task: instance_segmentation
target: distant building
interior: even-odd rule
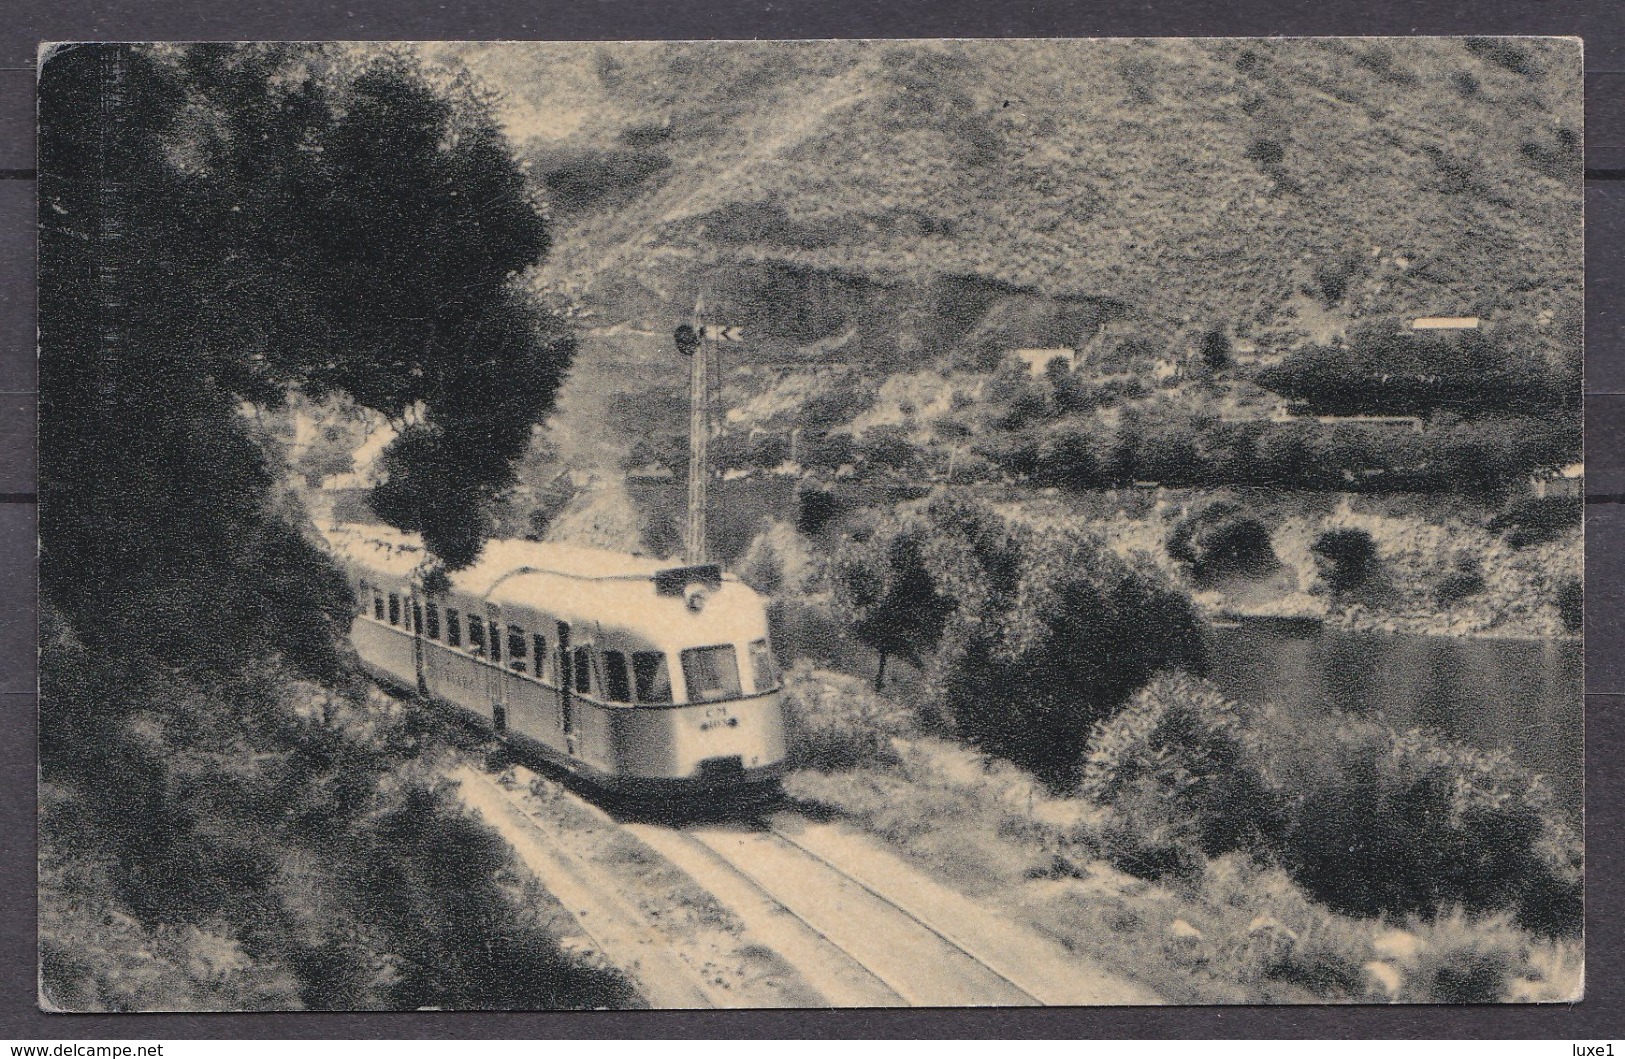
[[[658,463],[651,463],[646,465],[629,469],[626,473],[625,477],[627,481],[663,481],[672,479],[675,475],[670,468]]]
[[[1566,497],[1579,498],[1583,497],[1584,472],[1584,463],[1573,463],[1563,467],[1532,476],[1529,483],[1531,493],[1536,497]]]
[[[1473,330],[1480,328],[1480,319],[1476,317],[1423,317],[1414,319],[1411,324],[1412,330]]]
[[[369,473],[353,472],[329,475],[321,480],[320,489],[329,492],[338,492],[371,488],[379,483],[379,477],[369,469]]]
[[[1385,427],[1417,433],[1423,433],[1424,423],[1420,417],[1410,416],[1364,415],[1340,416],[1323,415],[1314,417],[1319,423],[1331,425],[1344,424],[1367,425]]]
[[[1179,361],[1169,358],[1158,358],[1151,367],[1151,375],[1154,381],[1162,383],[1178,380],[1184,376],[1184,367]]]
[[[1025,365],[1032,376],[1042,375],[1046,370],[1050,362],[1059,359],[1064,361],[1069,372],[1075,368],[1077,360],[1076,350],[1069,347],[1058,347],[1054,348],[1024,348],[1011,350],[1009,355]]]

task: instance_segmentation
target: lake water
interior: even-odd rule
[[[1239,627],[1213,628],[1209,635],[1210,678],[1238,701],[1276,704],[1302,714],[1338,709],[1362,715],[1380,715],[1395,728],[1432,727],[1483,749],[1509,748],[1517,762],[1547,776],[1564,807],[1578,814],[1583,793],[1583,649],[1578,640],[1483,639],[1294,628],[1250,621]]]

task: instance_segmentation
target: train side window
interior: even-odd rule
[[[489,635],[488,639],[491,661],[499,663],[502,661],[501,628],[497,622],[491,620],[488,624]]]
[[[401,607],[399,595],[391,592],[388,596],[388,620],[391,625],[399,626],[401,622]]]
[[[573,680],[575,693],[592,696],[593,692],[591,647],[584,645],[576,648],[573,653]]]
[[[609,701],[624,703],[631,701],[631,690],[627,675],[625,653],[615,650],[606,650],[603,654],[605,671],[606,697]]]
[[[453,608],[447,608],[446,612],[447,644],[453,647],[460,647],[462,643],[461,630],[461,623],[459,612]]]
[[[468,648],[471,653],[484,656],[484,625],[477,617],[471,615],[468,624]]]
[[[711,701],[738,696],[741,691],[735,646],[729,645],[685,649],[680,655],[689,701]]]
[[[770,690],[778,684],[778,676],[768,641],[765,638],[750,642],[749,651],[755,692],[764,692]]]
[[[666,657],[662,652],[633,652],[632,659],[637,702],[651,704],[668,703],[672,701],[672,687]]]
[[[440,640],[440,627],[439,606],[431,601],[426,603],[426,634],[430,640]]]
[[[375,590],[372,594],[373,598],[373,615],[376,620],[381,621],[385,621],[385,605],[383,596]]]
[[[421,607],[418,602],[413,601],[411,605],[408,617],[409,621],[408,629],[411,631],[422,632],[422,616]]]
[[[535,661],[535,676],[540,680],[547,680],[547,671],[550,667],[548,663],[549,656],[547,650],[547,644],[545,636],[541,634],[533,634],[532,639],[533,654]]]
[[[526,659],[527,649],[525,632],[521,627],[511,624],[508,628],[508,651],[510,668],[521,673],[527,672],[528,667]]]

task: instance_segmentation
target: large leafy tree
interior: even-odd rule
[[[350,609],[346,586],[307,534],[260,413],[297,393],[376,409],[402,428],[389,462],[398,475],[380,504],[399,525],[420,529],[451,564],[473,558],[485,527],[485,500],[503,487],[567,367],[571,344],[519,294],[516,279],[547,250],[547,229],[475,85],[419,68],[408,56],[336,46],[92,46],[57,49],[40,71],[42,661],[41,982],[64,1006],[527,1006],[608,1002],[502,890],[502,850],[438,804],[411,765],[416,729],[292,677],[301,674],[344,684],[335,646]],[[239,947],[249,961],[236,972],[199,979],[164,946],[190,936]],[[455,877],[456,907],[437,908],[421,881]],[[406,904],[375,880],[413,883]]]
[[[843,543],[832,568],[836,605],[859,637],[882,654],[903,657],[924,671],[925,705],[978,745],[1006,755],[1058,784],[1072,780],[1091,725],[1114,711],[1156,672],[1165,668],[1201,669],[1205,663],[1201,624],[1188,598],[1154,574],[1125,562],[1095,537],[1060,526],[1041,528],[1010,522],[984,505],[941,495],[919,509],[885,515]]]
[[[145,47],[68,46],[48,56],[41,70],[41,526],[44,593],[89,644],[227,670],[249,656],[279,655],[312,672],[331,667],[333,632],[347,605],[343,590],[276,496],[276,477],[242,407],[275,405],[291,392],[346,395],[404,425],[388,461],[395,477],[377,498],[381,514],[403,528],[418,529],[453,567],[472,560],[488,527],[485,502],[512,482],[511,464],[550,405],[572,353],[571,341],[525,299],[514,281],[548,249],[547,227],[479,89],[465,77],[428,73],[407,55],[308,45]]]

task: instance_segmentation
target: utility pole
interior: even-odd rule
[[[691,357],[690,389],[691,403],[687,525],[685,541],[686,562],[691,566],[707,562],[707,522],[706,518],[708,475],[709,405],[707,366],[710,356],[703,320],[703,296],[697,299],[691,324],[698,346]]]
[[[690,566],[708,563],[707,533],[708,446],[711,429],[710,419],[712,358],[717,356],[717,341],[742,342],[743,327],[705,324],[703,296],[697,299],[691,322],[677,327],[673,337],[679,354],[690,358],[690,394],[691,402],[687,524],[685,538],[686,561]],[[714,369],[717,380],[721,378],[720,361]]]

